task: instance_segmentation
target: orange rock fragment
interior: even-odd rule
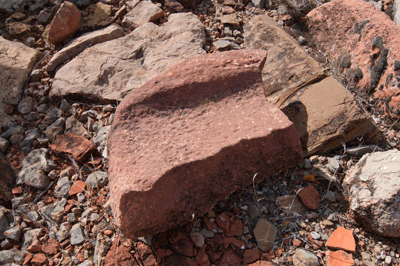
[[[327,247],[332,248],[345,250],[351,252],[355,252],[356,247],[355,240],[353,236],[353,232],[354,231],[345,229],[342,225],[336,229],[328,240],[326,244]]]

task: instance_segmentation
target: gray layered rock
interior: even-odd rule
[[[29,74],[37,62],[40,60],[43,55],[42,53],[23,44],[18,42],[14,42],[6,40],[0,36],[0,79],[0,84],[2,84],[2,88],[0,91],[0,127],[5,127],[10,120],[9,117],[4,114],[4,109],[8,104],[16,105],[20,100],[22,91],[28,79]]]
[[[379,138],[379,131],[368,114],[359,108],[351,93],[331,77],[325,74],[323,68],[302,49],[293,38],[286,33],[273,19],[267,16],[261,15],[252,18],[244,27],[245,47],[255,49],[264,49],[268,51],[268,57],[262,72],[262,76],[267,99],[281,109],[295,125],[300,138],[305,156],[323,152],[327,152],[359,137],[364,135],[363,140],[367,142],[376,142]]]
[[[33,150],[27,155],[23,161],[22,168],[18,175],[16,182],[18,184],[25,184],[39,189],[43,189],[47,187],[50,183],[50,178],[45,174],[54,168],[54,162],[48,158],[47,153],[48,155],[48,151],[45,147],[40,149]]]
[[[361,159],[351,170],[343,181],[343,186],[349,197],[350,207],[356,218],[361,224],[371,231],[387,237],[400,237],[400,151],[396,150],[383,151],[364,155]]]
[[[61,50],[54,55],[46,66],[46,70],[49,72],[53,72],[57,67],[65,61],[71,59],[82,51],[89,46],[119,38],[125,35],[122,28],[116,24],[112,24],[106,28],[102,29],[92,32],[87,33],[73,40],[69,43]]]
[[[259,180],[269,177],[301,160],[302,154],[300,143],[293,125],[281,111],[265,100],[261,78],[261,70],[266,58],[266,52],[262,50],[241,50],[198,56],[176,65],[150,81],[140,88],[131,92],[118,106],[108,141],[110,202],[116,223],[128,238],[133,238],[167,230],[199,216],[236,190],[253,182],[253,174],[262,173]]]
[[[127,36],[90,47],[57,71],[50,94],[51,97],[76,97],[104,101],[121,100],[127,93],[139,87],[171,66],[188,58],[205,53],[202,48],[205,44],[205,34],[204,27],[196,15],[189,13],[170,14],[168,22],[160,26],[150,23],[146,23],[132,32]]]

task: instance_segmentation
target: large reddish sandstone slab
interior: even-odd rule
[[[293,125],[281,111],[265,100],[260,72],[267,56],[264,50],[241,50],[200,56],[185,61],[171,68],[128,95],[118,107],[108,141],[111,203],[116,223],[126,235],[131,238],[152,234],[170,229],[201,215],[217,202],[243,186],[251,184],[254,173],[260,173],[257,177],[261,180],[289,167],[302,159],[302,151],[298,137]]]
[[[359,0],[336,0],[316,8],[307,15],[306,22],[308,29],[318,48],[326,52],[331,62],[334,62],[334,69],[350,86],[355,84],[374,96],[383,110],[390,116],[400,118],[400,70],[395,67],[396,59],[400,69],[400,27],[393,22],[385,13],[375,8],[374,4]]]

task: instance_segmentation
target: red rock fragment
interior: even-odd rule
[[[233,236],[242,236],[243,234],[243,222],[241,220],[235,219],[230,224],[229,231],[225,233],[228,237]]]
[[[46,259],[47,261],[46,255],[42,253],[37,253],[39,254],[35,254],[31,260],[31,264],[45,265]]]
[[[206,252],[207,246],[207,244],[205,244],[199,251],[195,258],[196,262],[201,266],[207,266],[211,265],[210,259],[209,258]]]
[[[178,241],[176,244],[172,245],[172,249],[179,254],[184,256],[191,257],[195,255],[194,252],[193,242],[188,239],[185,239]]]
[[[53,144],[48,145],[54,152],[64,154],[68,156],[72,156],[74,160],[80,163],[84,163],[90,156],[92,154],[96,152],[96,148],[91,140],[90,141],[83,137],[75,135],[70,133],[68,133],[61,135],[57,135],[57,136]]]
[[[27,247],[27,251],[30,252],[37,253],[35,252],[40,252],[42,247],[41,242],[40,244],[39,240],[35,239],[31,244],[31,245]]]
[[[217,202],[238,189],[253,182],[252,177],[245,173],[258,171],[264,173],[260,180],[268,177],[296,163],[303,156],[297,133],[293,125],[281,111],[265,100],[260,70],[265,61],[266,51],[246,49],[200,56],[191,58],[176,65],[129,94],[122,101],[118,107],[108,139],[110,186],[110,200],[116,223],[127,237],[133,238],[165,231],[183,224],[201,215]]]
[[[351,254],[345,252],[345,251],[340,250],[335,252],[330,250],[327,256],[327,266],[354,266],[355,264]]]
[[[67,38],[73,36],[78,30],[80,25],[81,19],[81,14],[77,7],[71,2],[65,1],[61,6],[54,17],[50,25],[49,34],[48,38],[51,43],[56,44],[61,42]]]
[[[26,264],[30,263],[31,259],[33,258],[33,254],[29,252],[28,252],[25,257],[23,264],[24,265],[28,265]]]
[[[306,207],[309,209],[314,210],[318,208],[320,199],[320,196],[318,192],[315,188],[314,186],[310,185],[300,190],[297,194],[304,205]]]
[[[19,187],[14,187],[12,190],[12,194],[17,195],[22,194],[23,191],[21,186],[17,186]]]
[[[238,265],[236,266],[242,265],[242,260],[240,256],[235,253],[232,249],[228,249],[222,256],[221,261],[221,265]]]
[[[230,232],[229,231],[230,225],[230,220],[229,216],[225,213],[224,212],[219,214],[218,214],[215,219],[215,221],[220,228],[226,233]]]
[[[351,252],[355,252],[356,246],[355,240],[353,235],[353,231],[345,229],[342,225],[333,232],[331,236],[327,241],[326,246],[330,248],[340,249],[345,250]]]
[[[158,248],[157,251],[157,263],[161,263],[164,259],[164,258],[172,255],[174,253],[171,250],[167,249]]]
[[[85,182],[82,181],[82,180],[78,180],[74,182],[69,191],[68,194],[70,196],[77,195],[75,194],[82,193],[84,191],[85,187]]]
[[[59,243],[56,239],[50,238],[49,238],[47,242],[42,245],[42,251],[47,254],[52,255],[53,255],[57,254],[59,245]]]
[[[260,249],[246,249],[243,256],[243,260],[245,264],[249,264],[254,262],[260,259],[262,252]]]
[[[258,261],[256,262],[248,265],[251,266],[275,266],[275,264],[269,261]]]

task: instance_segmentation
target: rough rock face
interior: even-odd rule
[[[282,109],[295,125],[303,147],[305,156],[321,152],[327,152],[338,147],[360,136],[364,136],[365,142],[376,142],[379,137],[379,132],[369,116],[357,104],[350,92],[331,77],[327,77],[320,65],[303,51],[293,39],[272,19],[267,16],[255,16],[245,26],[245,44],[247,48],[261,48],[268,51],[268,58],[262,72],[264,86],[267,99]]]
[[[49,72],[53,72],[62,62],[74,57],[81,52],[87,47],[95,44],[104,42],[115,39],[121,37],[125,35],[122,28],[118,24],[113,24],[106,28],[85,34],[75,39],[68,44],[61,50],[54,55],[46,66],[46,70]]]
[[[9,120],[3,113],[5,107],[9,104],[15,105],[19,102],[23,88],[26,84],[29,74],[34,66],[41,58],[43,54],[23,44],[6,40],[0,37],[0,83],[2,87],[0,91],[0,127],[5,126]]]
[[[264,179],[297,162],[302,156],[300,144],[293,125],[284,114],[264,99],[260,70],[265,62],[266,52],[261,50],[241,50],[195,57],[176,65],[147,83],[139,89],[133,91],[119,104],[108,140],[111,202],[116,223],[128,238],[132,238],[167,230],[200,215],[211,207],[219,200],[224,198],[240,187],[251,184],[254,173],[260,173]]]
[[[384,236],[393,237],[400,237],[400,184],[399,180],[400,176],[400,151],[396,150],[390,150],[385,152],[377,152],[364,155],[357,164],[346,177],[343,182],[344,189],[348,194],[350,203],[350,207],[358,220],[360,222],[370,230]]]
[[[14,170],[8,161],[2,153],[0,153],[0,173],[1,171],[0,180],[0,199],[7,201],[11,200],[13,198],[12,191],[16,179],[16,175]]]
[[[160,26],[151,23],[147,23],[133,31],[128,35],[119,39],[96,45],[87,49],[78,56],[57,71],[49,96],[75,97],[105,101],[120,100],[130,91],[139,87],[171,66],[188,58],[205,53],[202,48],[205,43],[205,36],[204,27],[196,15],[189,13],[170,14],[168,22]]]
[[[400,118],[400,93],[399,84],[400,73],[395,66],[395,60],[400,61],[400,28],[383,12],[379,10],[371,3],[367,3],[361,0],[336,0],[316,8],[307,15],[306,22],[308,29],[318,48],[326,52],[331,62],[335,61],[336,71],[351,85],[356,84],[366,91],[373,94],[383,110],[393,117]]]
[[[48,38],[51,43],[56,44],[61,42],[69,37],[73,36],[78,30],[80,25],[81,19],[81,14],[77,7],[73,4],[71,2],[65,1],[61,6],[55,15],[52,21],[50,26]]]

